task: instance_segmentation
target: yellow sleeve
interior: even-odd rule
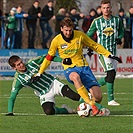
[[[86,45],[94,51],[98,53],[99,54],[101,54],[105,56],[106,57],[108,57],[111,53],[107,50],[100,44],[99,44],[94,41],[89,37],[86,35],[84,35],[84,41],[85,45]]]
[[[57,48],[58,44],[57,46],[58,42],[57,44],[56,39],[53,39],[52,43],[51,41],[51,45],[49,49],[48,53],[50,56],[54,56],[56,52]],[[51,61],[45,58],[43,62],[42,63],[41,68],[40,66],[39,73],[41,74],[47,69],[51,62]],[[56,37],[55,36],[55,38],[56,38]]]
[[[45,58],[43,61],[43,62],[39,70],[40,75],[41,74],[46,70],[49,65],[50,65],[51,61],[50,61]]]

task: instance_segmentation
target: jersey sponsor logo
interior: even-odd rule
[[[68,47],[67,44],[61,44],[61,49],[64,49]]]
[[[78,49],[71,49],[70,50],[66,50],[65,49],[64,54],[72,53],[71,54],[73,53],[77,53]]]
[[[103,30],[103,34],[106,36],[112,36],[113,33],[114,35],[114,29],[112,27],[108,27]]]

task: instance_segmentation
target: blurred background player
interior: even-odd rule
[[[19,92],[22,88],[27,86],[31,88],[35,91],[35,93],[40,99],[40,103],[44,111],[47,115],[60,114],[76,113],[74,112],[76,111],[68,107],[64,104],[63,103],[62,108],[59,108],[55,106],[55,96],[57,95],[61,95],[62,97],[66,97],[65,96],[73,100],[78,101],[80,100],[80,96],[69,88],[69,86],[64,84],[51,75],[44,72],[41,77],[37,82],[33,82],[31,79],[33,75],[37,73],[39,69],[41,64],[43,61],[45,57],[45,54],[44,56],[40,56],[33,59],[29,60],[27,64],[24,64],[21,58],[15,55],[14,55],[10,57],[8,61],[9,64],[16,72],[12,86],[12,89],[9,100],[8,101],[8,114],[5,115],[9,116],[13,116],[13,110],[16,98]],[[62,61],[61,58],[57,57],[55,57],[53,61]]]
[[[57,16],[56,14],[55,25],[55,35],[59,34],[61,32],[60,29],[60,25],[59,24],[63,18],[64,19],[66,16],[66,12],[65,8],[60,8],[58,11]]]
[[[95,32],[97,31],[98,43],[102,45],[103,47],[109,51],[114,55],[118,54],[117,53],[117,45],[121,45],[121,39],[123,38],[124,34],[124,30],[122,24],[119,17],[112,16],[111,13],[111,5],[110,0],[102,0],[101,3],[101,10],[103,15],[101,17],[94,19],[94,20],[91,25],[90,29],[88,30],[87,35],[90,37],[92,37]],[[108,58],[103,55],[100,54],[99,56],[100,62],[101,63],[103,67],[105,72],[106,72],[107,76],[102,78],[99,80],[98,81],[100,85],[101,86],[106,85],[108,94],[108,105],[115,106],[121,105],[119,103],[114,100],[114,82],[116,74],[117,62],[116,60]]]
[[[119,10],[119,14],[118,14],[122,22],[124,30],[124,37],[122,39],[122,44],[117,48],[121,47],[119,48],[130,48],[130,28],[129,30],[130,26],[128,25],[130,25],[129,21],[129,17],[127,17],[123,8],[120,8]]]
[[[74,30],[79,30],[79,20],[84,18],[84,14],[82,13],[78,13],[77,9],[74,7],[73,6],[70,10],[69,16],[73,22],[74,24]]]
[[[130,48],[133,48],[132,45],[132,36],[133,36],[132,32],[133,28],[132,29],[133,21],[133,6],[130,6],[129,11],[130,24]]]
[[[22,10],[22,6],[18,5],[16,9],[16,14],[15,15],[16,21],[16,25],[15,38],[14,47],[12,48],[16,49],[20,49],[22,46],[22,33],[24,30],[24,18],[27,18],[28,16],[29,15]]]
[[[13,46],[12,47],[13,43],[13,38],[16,28],[16,17],[15,19],[16,8],[13,7],[10,11],[10,12],[7,18],[4,22],[6,23],[5,35],[4,44],[5,49],[11,49]],[[9,42],[9,46],[8,43],[8,39],[10,39]]]
[[[28,32],[28,48],[32,49],[33,48],[34,49],[35,48],[34,45],[36,34],[36,29],[37,25],[36,27],[37,22],[37,18],[40,18],[41,16],[41,8],[39,7],[39,3],[40,4],[38,0],[35,0],[30,8],[29,7],[28,14],[29,16],[26,20],[26,24]]]
[[[52,36],[53,34],[52,27],[50,25],[49,20],[51,19],[55,19],[54,12],[53,4],[53,0],[48,0],[48,2],[43,8],[41,12],[42,16],[40,20],[40,26],[41,28],[43,41],[42,42],[42,47],[43,49],[47,49],[48,47],[47,48],[47,43]]]
[[[99,6],[97,6],[96,10],[97,14],[97,18],[98,17],[102,15],[101,6],[100,4]]]
[[[87,32],[90,27],[90,26],[92,22],[97,16],[96,10],[93,8],[91,10],[90,8],[89,15],[85,16],[83,20],[82,27],[82,28],[85,34]],[[94,39],[92,40],[97,41],[97,37],[96,32],[91,39]]]

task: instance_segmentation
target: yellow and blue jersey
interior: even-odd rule
[[[79,67],[84,66],[88,66],[88,62],[86,60],[83,55],[83,47],[87,46],[89,47],[96,52],[100,54],[102,54],[107,57],[112,53],[109,52],[105,49],[99,44],[95,42],[85,34],[84,33],[80,31],[75,31],[74,29],[74,36],[72,40],[69,41],[71,42],[66,42],[63,38],[61,34],[58,35],[52,40],[50,48],[48,52],[48,53],[50,56],[54,56],[56,53],[57,50],[58,52],[58,53],[60,57],[60,58],[64,59],[65,58],[71,58],[72,62],[72,64],[70,65],[64,65],[63,63],[64,69],[71,68],[75,66]]]

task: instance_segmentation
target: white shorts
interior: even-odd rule
[[[51,102],[55,103],[55,97],[56,95],[60,95],[63,96],[62,92],[61,94],[62,87],[65,85],[56,79],[54,80],[49,92],[45,94],[41,95],[40,94],[37,90],[34,91],[35,95],[37,95],[40,99],[40,103],[41,105],[46,102]]]
[[[116,72],[117,66],[117,61],[113,59],[108,58],[102,55],[99,55],[99,61],[103,68],[105,72],[111,70],[115,69]]]

